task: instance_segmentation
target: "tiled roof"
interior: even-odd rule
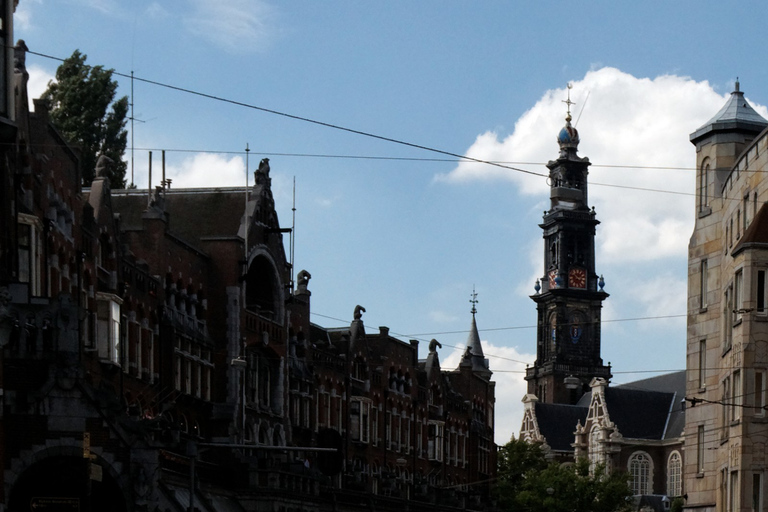
[[[545,439],[548,445],[555,451],[573,451],[574,434],[576,427],[578,421],[584,424],[587,414],[589,408],[563,404],[549,404],[536,402],[535,407],[535,412],[540,432]]]
[[[734,249],[733,253],[734,255],[747,248],[761,246],[768,249],[768,207],[763,204],[752,221],[739,242]]]
[[[170,190],[165,193],[165,210],[169,215],[169,231],[186,241],[195,243],[206,237],[236,236],[240,227],[245,206],[244,189],[220,188],[218,189],[188,189]],[[112,191],[112,202],[114,210],[120,213],[123,229],[142,229],[142,214],[147,210],[148,194],[146,190]]]
[[[682,405],[682,400],[685,395],[686,379],[686,371],[678,371],[622,385],[617,387],[618,389],[625,388],[632,388],[638,390],[653,391],[669,393],[673,393],[672,403],[667,405],[669,406],[668,413],[669,415],[664,434],[662,439],[667,439],[676,438],[682,435],[685,421],[685,414]]]

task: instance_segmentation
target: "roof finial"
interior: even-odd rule
[[[575,102],[570,101],[570,90],[572,89],[572,85],[569,81],[569,83],[567,83],[567,100],[562,100],[563,103],[566,103],[567,107],[567,114],[566,121],[569,122],[572,120],[570,109],[571,105],[575,105]]]
[[[475,286],[473,284],[473,292],[471,296],[472,297],[469,302],[472,303],[472,308],[471,312],[473,316],[477,313],[476,306],[476,305],[479,301],[477,299],[477,294],[475,290]]]
[[[739,77],[737,76],[735,84],[735,92],[740,92],[740,86]]]

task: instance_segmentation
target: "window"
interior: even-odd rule
[[[488,474],[490,470],[489,462],[490,460],[490,443],[489,439],[482,437],[478,437],[478,471],[481,473]]]
[[[668,458],[667,471],[667,495],[671,497],[682,496],[682,462],[680,454],[678,451],[673,451]]]
[[[600,429],[596,424],[591,428],[588,449],[588,457],[590,464],[590,470],[594,470],[597,465],[602,462],[602,452],[600,444],[601,434]]]
[[[371,411],[371,441],[374,446],[378,446],[378,413],[379,415],[378,407],[374,406]]]
[[[750,197],[748,192],[744,197],[743,200],[743,208],[744,212],[743,219],[743,231],[747,231],[746,230],[749,224],[749,214],[748,216],[749,201]]]
[[[762,473],[754,473],[752,481],[752,509],[754,512],[763,511],[762,484]]]
[[[737,209],[736,224],[736,231],[737,229],[736,236],[736,240],[740,239],[741,233],[741,211]]]
[[[708,303],[707,299],[708,287],[708,261],[705,259],[701,261],[700,268],[700,308],[703,309],[707,307]]]
[[[742,316],[744,312],[743,295],[743,274],[742,270],[738,270],[735,275],[734,284],[734,297],[735,319],[737,321],[741,320]]]
[[[370,428],[370,416],[371,404],[368,399],[357,397],[352,397],[350,404],[350,434],[352,440],[367,444],[369,442]]]
[[[743,394],[741,388],[741,374],[739,370],[733,371],[733,377],[731,399],[731,421],[738,421],[740,417]]]
[[[41,264],[42,253],[40,235],[42,231],[42,224],[35,216],[19,213],[18,216],[18,236],[17,240],[18,244],[18,281],[24,283],[29,283],[29,292],[31,296],[38,296],[42,294],[42,262]]]
[[[700,424],[697,428],[697,443],[696,462],[697,474],[704,474],[704,456],[705,452],[704,439],[704,426]]]
[[[761,370],[756,370],[754,377],[754,406],[755,408],[754,415],[760,417],[765,416],[765,398],[766,394],[765,385],[765,373]]]
[[[766,313],[766,270],[757,270],[756,297],[756,307],[757,313],[764,314]]]
[[[728,512],[737,512],[739,503],[738,502],[739,489],[738,480],[738,471],[734,471],[730,473],[728,508]]]
[[[722,383],[721,408],[721,438],[724,439],[728,437],[728,422],[729,410],[730,388],[730,378],[726,377]]]
[[[98,355],[100,359],[119,365],[120,363],[120,356],[121,322],[120,309],[121,299],[116,296],[99,292],[96,297],[97,301],[97,345]]]
[[[423,457],[422,448],[423,450],[423,424],[420,418],[417,420],[416,437],[417,435],[416,442],[416,449],[418,457]]]
[[[706,340],[700,340],[699,344],[698,365],[698,385],[700,389],[706,388]]]
[[[710,171],[710,167],[708,162],[703,167],[701,171],[700,177],[699,202],[699,211],[703,212],[707,209],[708,205],[709,195],[708,190],[708,186]]]
[[[631,488],[634,495],[652,494],[652,463],[649,455],[644,452],[635,452],[630,457],[628,464],[628,471],[630,475],[631,483]]]
[[[723,351],[725,352],[731,349],[733,318],[733,291],[732,286],[727,288],[724,294],[723,317],[723,328],[724,334]]]
[[[429,460],[443,461],[443,449],[444,427],[444,422],[430,421],[428,425],[428,456]]]

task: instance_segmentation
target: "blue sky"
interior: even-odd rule
[[[545,161],[558,157],[555,137],[564,121],[565,84],[570,82],[581,139],[580,154],[592,160],[590,199],[598,213],[597,271],[605,276],[608,298],[603,311],[603,358],[613,364],[616,384],[650,376],[645,371],[685,368],[686,254],[692,228],[695,151],[687,137],[721,108],[738,75],[747,97],[763,116],[768,116],[768,68],[759,65],[765,6],[757,2],[608,2],[402,1],[380,2],[225,0],[114,1],[110,0],[20,0],[14,32],[32,51],[65,59],[76,49],[88,55],[88,62],[146,79],[411,143],[546,173]],[[147,151],[167,151],[168,174],[178,186],[235,186],[244,184],[246,143],[250,146],[251,171],[265,155],[271,159],[273,185],[282,225],[290,226],[293,178],[296,182],[296,268],[311,271],[313,321],[328,327],[350,322],[355,304],[364,305],[369,330],[384,324],[404,339],[419,337],[423,356],[429,339],[438,338],[444,368],[455,367],[471,321],[469,298],[474,285],[478,293],[478,327],[497,382],[497,442],[503,443],[519,430],[525,386],[521,371],[535,358],[534,280],[543,274],[540,216],[548,206],[548,190],[544,179],[341,131],[135,81],[135,183],[147,188]],[[39,95],[57,68],[57,61],[30,54],[31,94]],[[121,77],[119,94],[130,94],[130,81]]]

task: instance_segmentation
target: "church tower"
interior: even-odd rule
[[[577,130],[571,125],[570,110],[564,126],[557,137],[560,153],[557,160],[548,162],[551,206],[544,214],[542,225],[544,244],[544,276],[535,283],[536,294],[531,297],[537,305],[537,357],[533,367],[527,369],[528,393],[535,394],[542,403],[575,404],[588,389],[590,381],[595,377],[611,379],[610,367],[604,365],[601,356],[600,326],[602,302],[609,295],[603,291],[604,281],[595,271],[595,229],[598,223],[594,209],[588,207],[588,189],[587,182],[589,159],[577,156],[579,137]]]

